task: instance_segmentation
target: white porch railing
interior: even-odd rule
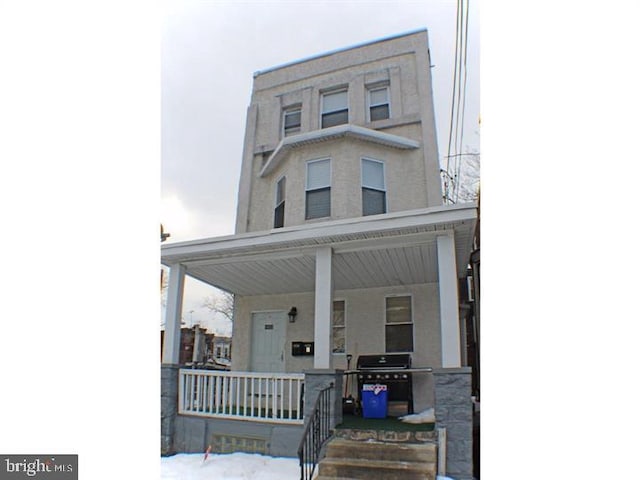
[[[290,373],[268,373],[181,369],[179,378],[178,413],[191,415],[293,424],[303,424],[302,400],[303,396],[304,374]]]

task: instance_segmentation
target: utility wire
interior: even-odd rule
[[[466,100],[467,68],[468,35],[469,15],[469,0],[458,0],[456,15],[456,35],[454,69],[448,144],[445,168],[442,172],[444,186],[443,203],[456,203],[459,196],[459,190],[461,166],[460,157],[466,154],[462,153],[464,138],[464,123]]]
[[[459,3],[458,4],[456,22],[456,37],[454,66],[453,85],[451,107],[449,131],[449,136],[447,152],[447,161],[445,166],[445,170],[447,174],[444,179],[444,194],[443,198],[445,205],[450,199],[451,178],[450,173],[451,172],[450,165],[451,151],[452,137],[454,129],[455,107],[455,102],[457,87],[457,74],[459,50],[459,18],[460,14]]]
[[[461,56],[461,64],[460,73],[462,80],[462,88],[458,88],[460,93],[459,98],[458,110],[460,114],[459,120],[460,132],[458,147],[457,152],[461,152],[463,148],[465,118],[466,96],[467,68],[468,32],[469,12],[469,0],[466,0],[466,9],[462,10],[461,22],[463,21],[462,16],[464,17],[465,28],[464,29],[464,42],[463,40],[464,48],[463,53]],[[454,203],[458,203],[460,185],[461,183],[461,162],[458,158],[456,164],[455,177],[457,180],[454,186]]]
[[[463,37],[463,30],[462,28],[464,12],[463,7],[463,0],[458,0],[457,5],[457,15],[458,49],[456,57],[457,66],[456,67],[457,73],[456,80],[457,84],[456,107],[454,146],[455,152],[460,152],[458,148],[460,136],[459,127],[460,129],[460,118],[461,108],[460,108],[462,93],[462,85],[461,85],[463,57],[462,53]],[[456,159],[453,163],[453,175],[454,181],[452,187],[451,198],[453,203],[456,203],[456,198],[457,186],[459,182],[459,159]]]

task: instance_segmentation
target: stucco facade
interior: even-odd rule
[[[274,210],[276,199],[276,182],[286,176],[286,197],[284,226],[300,225],[312,220],[304,220],[306,162],[318,159],[331,159],[331,213],[324,220],[358,217],[362,215],[361,158],[383,161],[388,213],[441,205],[442,201],[431,88],[427,34],[425,30],[301,61],[255,74],[251,102],[248,110],[238,202],[236,232],[262,231],[274,228]],[[318,139],[291,149],[268,174],[260,174],[284,138],[284,112],[292,108],[298,109],[300,113],[298,136],[322,130],[321,121],[323,93],[346,90],[349,124],[415,141],[418,147],[404,150],[366,140],[341,137],[327,140]],[[385,87],[389,117],[370,121],[369,109],[370,104],[369,90]]]
[[[414,365],[433,366],[441,364],[440,330],[438,285],[434,283],[427,284],[363,289],[340,290],[334,291],[333,300],[345,301],[345,353],[332,353],[330,369],[347,370],[346,353],[353,355],[351,369],[359,355],[377,354],[385,351],[385,298],[395,296],[410,296],[412,300],[414,349],[411,353]],[[236,305],[236,319],[234,323],[234,350],[232,370],[251,371],[251,331],[252,314],[263,312],[279,312],[285,319],[290,306],[295,305],[299,313],[294,323],[287,324],[284,357],[284,371],[289,372],[309,371],[314,368],[314,356],[293,356],[291,350],[292,341],[312,342],[314,338],[314,293],[308,293],[238,297]],[[430,376],[415,374],[415,409],[421,409],[433,404]],[[355,384],[351,381],[352,393],[356,397]]]

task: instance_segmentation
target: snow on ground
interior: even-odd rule
[[[234,480],[239,479],[246,480],[298,480],[300,476],[300,468],[297,458],[286,458],[270,457],[257,454],[235,453],[231,454],[210,454],[204,463],[204,454],[179,454],[169,457],[161,457],[161,480],[205,480],[217,479]]]
[[[203,463],[204,454],[179,454],[169,457],[161,457],[161,480],[209,480],[213,479],[236,480],[300,480],[300,468],[297,458],[285,458],[264,456],[258,454],[234,453],[232,454],[210,454]],[[452,480],[447,477],[438,476],[436,480]]]

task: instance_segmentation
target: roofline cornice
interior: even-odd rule
[[[275,71],[325,57],[372,45],[379,43],[423,33],[428,33],[428,28],[419,28],[410,31],[381,38],[371,41],[360,43],[350,46],[315,55],[286,63],[254,72],[253,77],[256,78],[262,75]]]

